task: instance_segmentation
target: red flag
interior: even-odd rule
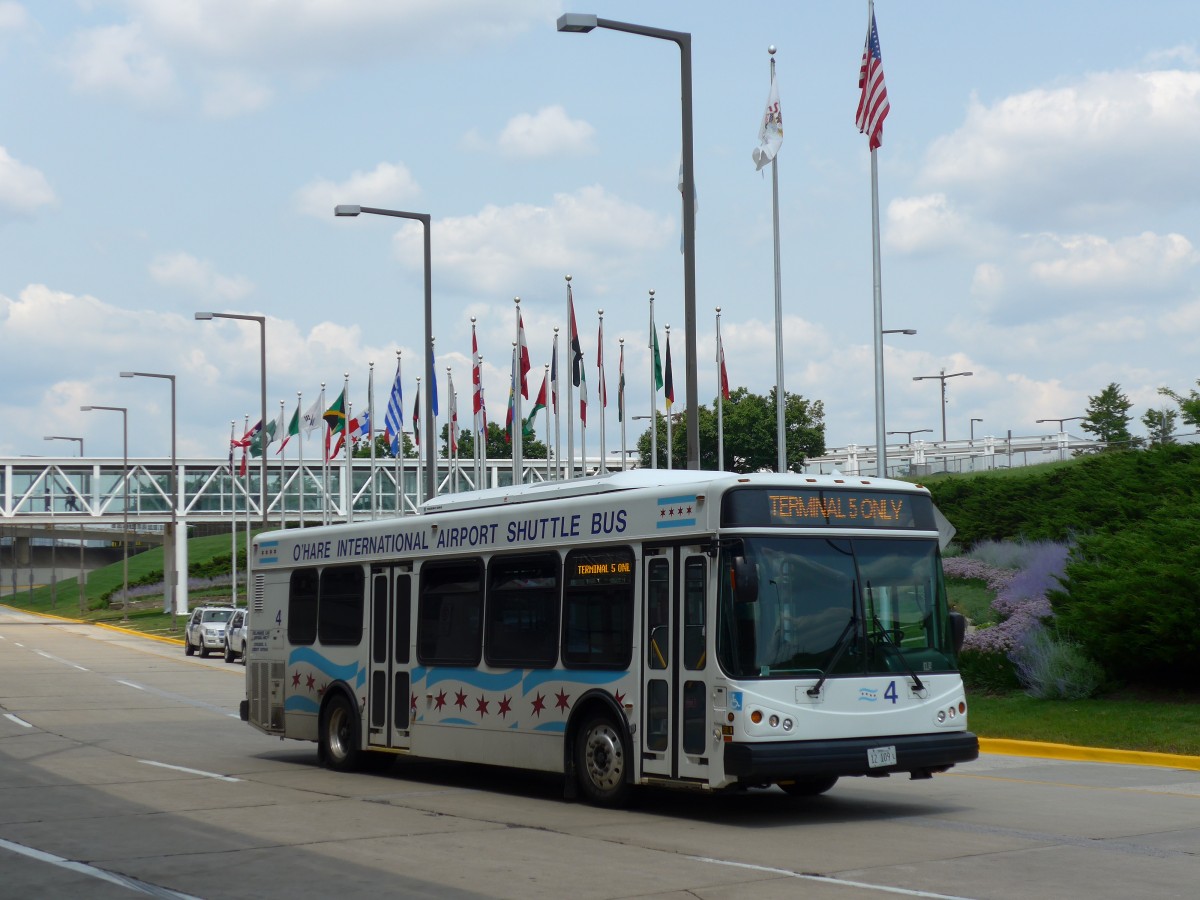
[[[582,373],[582,353],[573,306],[573,292],[568,282],[569,337],[571,353],[571,384],[579,387]]]
[[[239,477],[245,477],[247,474],[247,455],[245,447],[244,445],[240,463],[239,472]]]
[[[518,311],[518,340],[521,396],[528,399],[529,395],[527,375],[531,368],[530,358],[525,336],[525,332],[523,324],[523,318]]]
[[[476,432],[482,432],[486,430],[481,377],[481,369],[474,323],[472,323],[472,367],[473,389],[473,427]]]
[[[719,364],[719,373],[721,394],[724,399],[729,399],[730,392],[723,348],[723,341],[718,336]]]
[[[875,18],[872,10],[871,20],[865,43],[859,76],[860,98],[856,113],[856,124],[860,132],[869,134],[869,149],[874,150],[881,146],[883,123],[890,109],[882,65],[881,53]]]

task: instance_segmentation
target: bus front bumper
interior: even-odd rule
[[[724,744],[724,767],[727,775],[745,783],[762,783],[802,776],[880,776],[907,772],[916,777],[925,777],[944,770],[957,763],[975,760],[979,756],[978,738],[970,731],[848,739]],[[879,764],[877,759],[888,756],[887,748],[894,748],[895,763]]]

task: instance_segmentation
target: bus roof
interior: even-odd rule
[[[844,485],[869,485],[909,491],[925,491],[921,486],[890,479],[848,476],[837,473],[826,475],[777,474],[773,472],[746,474],[721,471],[648,469],[635,469],[565,481],[552,481],[485,489],[468,492],[441,495],[424,502],[420,509],[425,513],[485,508],[501,505],[533,502],[566,497],[590,496],[618,491],[663,487],[678,488],[690,485],[703,486],[743,483],[788,483],[831,488]]]

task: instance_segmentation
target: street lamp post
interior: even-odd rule
[[[267,424],[266,411],[267,381],[266,358],[266,317],[248,314],[207,312],[195,312],[195,320],[207,321],[216,318],[236,319],[257,322],[260,327],[260,451],[260,510],[264,527],[268,526],[267,515]]]
[[[917,381],[931,379],[936,379],[941,381],[941,408],[942,440],[944,444],[947,438],[946,425],[946,405],[947,401],[946,390],[946,379],[959,376],[972,376],[974,372],[968,371],[963,372],[947,373],[943,367],[939,375],[923,376],[914,376],[912,380]]]
[[[81,437],[74,437],[54,435],[52,436],[45,436],[43,440],[50,441],[55,440],[74,441],[79,443],[79,455],[81,458],[84,454],[84,439]]]
[[[601,28],[670,41],[678,45],[681,56],[682,181],[685,332],[685,374],[687,425],[687,469],[700,469],[697,358],[695,201],[693,142],[691,39],[691,34],[599,18],[593,14],[564,13],[557,21],[558,32],[585,33]]]
[[[904,329],[880,329],[879,336],[876,345],[877,352],[875,358],[876,370],[875,374],[876,390],[875,394],[876,410],[876,431],[877,475],[885,478],[887,474],[887,454],[885,434],[885,410],[884,369],[882,336],[888,334],[916,335],[917,329],[906,328]],[[877,309],[877,314],[881,316],[881,310]]]
[[[926,428],[925,429],[911,430],[900,430],[888,431],[887,435],[893,435],[902,434],[906,435],[906,443],[911,445],[912,441],[912,435],[919,433],[932,433],[932,429]]]
[[[425,443],[425,495],[427,499],[435,497],[437,491],[436,462],[433,411],[434,360],[433,353],[432,316],[430,214],[350,205],[336,205],[335,216],[344,217],[354,217],[362,213],[403,218],[420,222],[423,228],[424,304],[425,331],[424,366],[424,378],[427,388],[423,402],[423,415],[427,437]]]
[[[171,401],[171,440],[169,488],[170,504],[170,526],[169,539],[164,546],[165,565],[167,577],[167,583],[164,598],[164,614],[186,614],[187,610],[177,608],[178,586],[179,581],[177,563],[178,517],[177,452],[176,384],[175,375],[158,373],[122,371],[120,377],[127,378],[142,377],[155,378],[169,381]]]
[[[976,422],[981,422],[984,420],[982,418],[972,417],[970,420],[970,440],[973,446],[974,438],[974,426]]]
[[[123,424],[123,549],[123,580],[122,621],[128,621],[128,591],[129,587],[128,572],[128,559],[129,525],[128,521],[129,501],[128,442],[128,411],[126,407],[94,405],[80,406],[81,411],[106,410],[121,413]]]
[[[1083,416],[1075,416],[1071,417],[1056,418],[1050,417],[1034,420],[1039,424],[1053,422],[1058,424],[1058,434],[1061,436],[1065,435],[1064,424],[1067,421],[1080,420],[1087,418]],[[1059,450],[1060,460],[1065,459],[1064,448],[1066,440],[1059,438]]]

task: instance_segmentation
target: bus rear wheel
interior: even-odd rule
[[[779,782],[779,786],[789,795],[795,797],[808,797],[820,795],[831,789],[838,780],[838,776],[802,776],[786,782]]]
[[[354,707],[344,694],[337,693],[330,697],[324,708],[319,733],[319,753],[322,764],[335,771],[351,771],[359,767],[362,755],[359,745],[358,724]]]
[[[626,774],[628,754],[622,733],[608,715],[594,715],[586,720],[577,734],[575,745],[575,768],[580,789],[589,802],[599,806],[610,807],[622,806],[628,797],[629,786]]]

